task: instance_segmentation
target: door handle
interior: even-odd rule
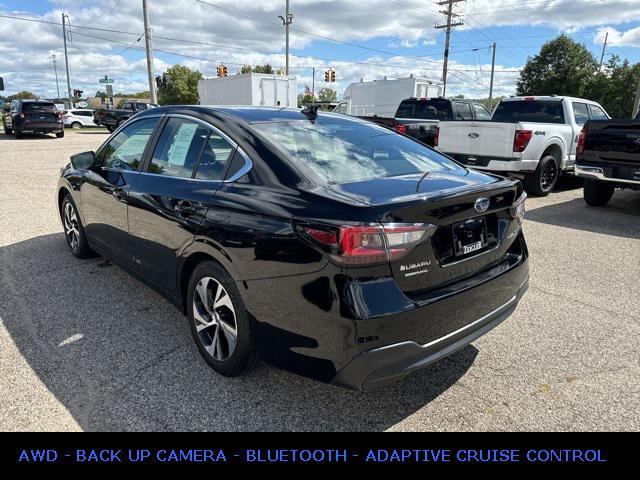
[[[180,201],[175,205],[174,210],[180,215],[184,217],[188,217],[195,214],[197,210],[190,201]]]
[[[113,195],[117,200],[122,201],[124,200],[127,194],[122,188],[114,188],[112,192]]]

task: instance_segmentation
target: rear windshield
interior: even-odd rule
[[[253,128],[275,146],[286,153],[296,167],[313,175],[319,183],[348,183],[378,178],[420,173],[464,170],[460,166],[438,153],[412,140],[384,128],[371,123],[324,117],[319,117],[314,124],[308,121],[254,123]]]
[[[451,103],[448,99],[433,98],[435,99],[402,101],[396,113],[396,118],[410,118],[436,120],[451,120]]]
[[[492,121],[499,122],[513,123],[520,122],[549,123],[564,123],[564,112],[561,100],[522,100],[520,101],[509,101],[500,103],[493,114]]]
[[[57,111],[56,105],[52,103],[38,102],[25,102],[22,107],[23,111]]]

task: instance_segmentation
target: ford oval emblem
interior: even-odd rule
[[[487,211],[490,205],[490,203],[489,199],[483,197],[479,197],[475,202],[474,207],[476,211],[480,213],[485,212]]]
[[[474,132],[470,133],[468,135],[469,138],[473,138],[474,139],[479,137],[479,134]]]

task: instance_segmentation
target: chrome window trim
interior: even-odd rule
[[[187,115],[181,114],[173,114],[172,113],[159,115],[146,115],[140,119],[152,117],[166,116],[168,119],[173,118],[178,118],[188,120],[202,125],[211,130],[230,144],[243,158],[246,161],[242,168],[231,177],[227,179],[221,180],[202,179],[196,178],[165,175],[144,171],[140,172],[141,174],[150,175],[166,178],[173,178],[183,180],[189,180],[201,182],[216,183],[233,183],[249,172],[253,167],[253,163],[244,150],[232,139],[218,128],[204,120]],[[233,159],[233,155],[227,160],[230,161]]]

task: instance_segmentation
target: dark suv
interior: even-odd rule
[[[3,109],[3,124],[5,133],[9,135],[14,134],[16,138],[21,138],[24,133],[54,133],[58,139],[64,137],[64,128],[61,111],[60,113],[54,103],[48,101],[34,100],[15,100]]]

